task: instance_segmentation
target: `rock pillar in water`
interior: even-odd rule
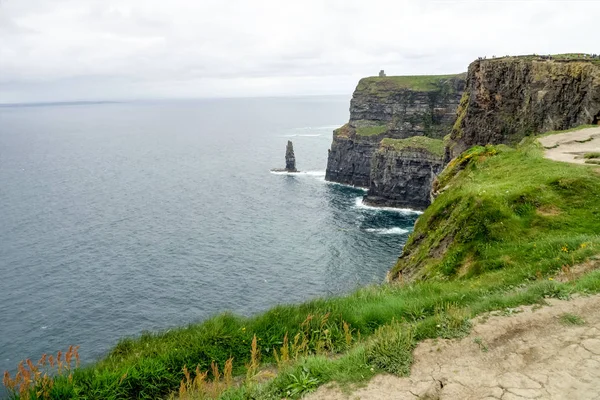
[[[295,162],[295,157],[292,142],[288,140],[286,148],[286,152],[285,157],[286,165],[285,169],[289,172],[297,172]]]

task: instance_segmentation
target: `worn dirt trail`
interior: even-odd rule
[[[569,301],[547,300],[547,306],[522,307],[511,311],[506,315],[482,317],[475,320],[471,335],[460,340],[430,340],[420,343],[414,351],[414,361],[410,377],[402,378],[389,375],[377,375],[366,386],[346,395],[333,385],[325,386],[305,398],[312,400],[333,400],[360,399],[364,400],[403,399],[455,400],[530,399],[600,400],[600,295],[586,297],[579,297]],[[560,320],[567,313],[577,315],[586,322],[582,325],[569,325]]]
[[[545,157],[554,160],[582,164],[586,163],[583,155],[586,153],[600,152],[600,127],[594,127],[576,131],[552,135],[540,138],[538,140],[546,150]]]

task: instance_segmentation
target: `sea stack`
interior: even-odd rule
[[[286,165],[285,170],[289,172],[297,172],[295,162],[295,157],[294,152],[293,145],[292,141],[288,140],[286,148],[286,152],[285,157]]]
[[[288,140],[286,148],[285,159],[285,168],[281,169],[279,168],[270,170],[277,173],[288,172],[298,172],[296,168],[295,161],[295,157],[293,147],[293,143]]]

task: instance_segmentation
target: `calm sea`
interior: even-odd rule
[[[97,360],[122,337],[139,335],[143,330],[160,330],[199,321],[227,309],[248,316],[280,303],[289,303],[346,292],[360,285],[381,281],[397,258],[417,215],[413,213],[366,208],[360,204],[361,190],[324,182],[324,172],[333,129],[348,120],[349,97],[315,97],[307,98],[241,99],[97,104],[0,108],[0,371],[14,368],[19,360],[80,345],[83,361]],[[270,174],[270,168],[283,167],[286,141],[293,140],[299,174]]]

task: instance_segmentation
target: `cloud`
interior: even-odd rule
[[[0,102],[153,97],[189,97],[332,93],[350,93],[359,77],[376,74],[382,67],[390,74],[452,73],[466,70],[468,63],[478,56],[533,53],[596,52],[595,15],[600,14],[600,4],[596,2],[554,1],[441,1],[328,0],[279,1],[205,0],[5,0],[0,3]]]

